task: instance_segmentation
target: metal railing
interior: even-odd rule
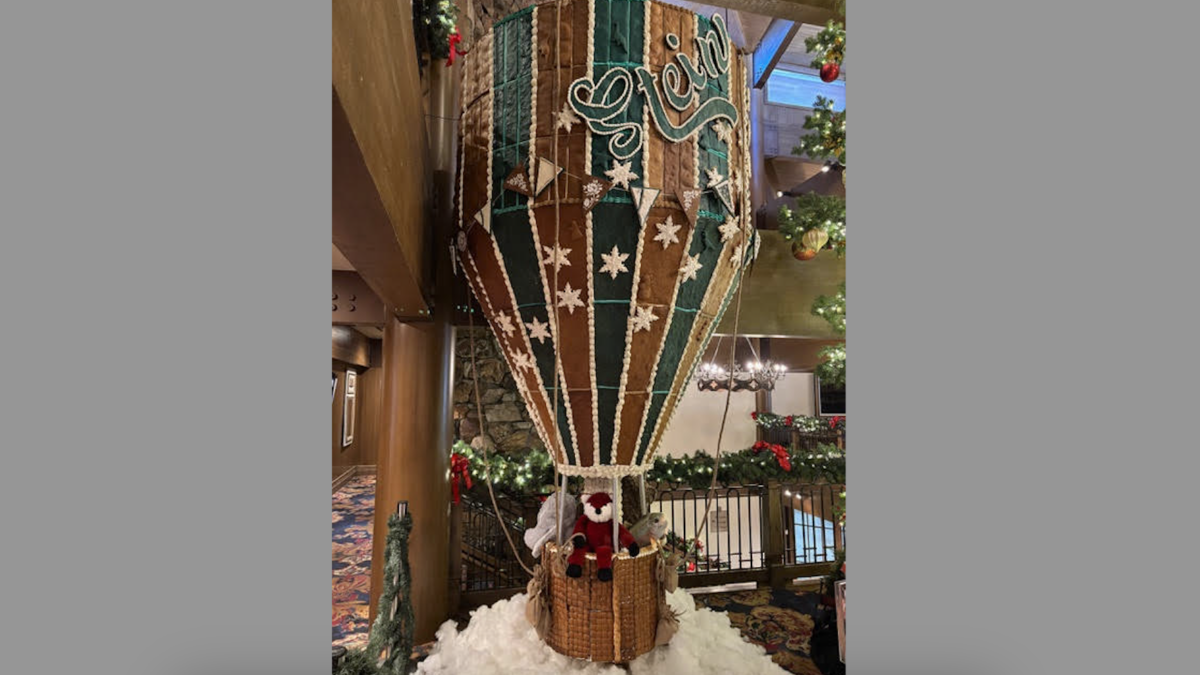
[[[834,562],[837,550],[844,548],[845,528],[840,526],[837,508],[844,486],[829,484],[801,484],[797,485],[782,485],[779,494],[784,531],[782,564],[793,565]]]
[[[707,527],[699,538],[701,545],[697,550],[691,565],[686,565],[682,573],[761,569],[766,567],[764,536],[766,529],[766,510],[762,508],[767,489],[762,484],[719,488],[714,492],[713,503],[709,510]],[[707,490],[686,488],[660,491],[650,507],[650,512],[662,512],[669,520],[671,531],[685,541],[694,540],[700,528],[706,505]]]
[[[845,528],[839,525],[837,509],[845,486],[834,484],[783,484],[773,480],[764,485],[740,485],[716,489],[707,527],[680,570],[680,585],[688,587],[748,582],[782,585],[797,577],[823,575],[829,571],[838,551],[845,547]],[[458,515],[462,574],[455,587],[460,593],[460,605],[466,607],[488,604],[523,590],[529,579],[509,547],[489,502],[465,494],[455,511]],[[670,519],[670,529],[683,543],[695,538],[705,509],[706,489],[685,486],[648,484],[649,511],[663,513]],[[525,524],[535,522],[540,502],[536,497],[505,497],[499,499],[504,519],[525,562],[531,567],[535,562],[522,542]]]
[[[461,503],[461,549],[462,573],[459,589],[464,592],[523,588],[530,578],[513,555],[490,503],[477,501],[465,494]],[[524,517],[516,515],[516,507],[522,503],[515,504],[509,499],[498,499],[504,521],[518,546],[522,546],[522,540],[526,521]]]

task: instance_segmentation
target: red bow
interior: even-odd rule
[[[830,420],[830,428],[836,428],[839,423],[845,418],[841,416],[833,416]]]
[[[456,31],[449,36],[449,51],[447,61],[447,66],[452,66],[458,53],[456,48],[458,43],[460,42],[462,38],[460,34]]]
[[[752,448],[756,454],[762,450],[767,449],[773,453],[780,467],[785,471],[790,472],[791,466],[788,451],[780,445],[776,444],[771,444],[765,441],[757,441]]]
[[[451,459],[452,489],[453,499],[454,503],[459,503],[461,499],[460,492],[460,480],[465,481],[466,488],[470,489],[473,487],[469,471],[469,460],[463,455],[457,453],[453,453]]]
[[[750,416],[752,420],[756,421],[758,417],[758,413],[756,412],[751,412]]]
[[[788,415],[785,419],[785,425],[789,427],[793,426],[794,418],[792,415]]]

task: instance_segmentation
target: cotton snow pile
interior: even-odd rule
[[[469,626],[459,633],[453,621],[446,621],[437,632],[437,642],[430,656],[418,665],[418,673],[455,675],[488,674],[544,674],[575,673],[593,675],[623,675],[626,671],[617,666],[574,659],[558,653],[539,639],[525,618],[526,594],[472,611]],[[669,645],[657,648],[629,663],[629,671],[635,675],[664,674],[677,675],[744,673],[749,674],[778,675],[787,673],[772,662],[762,647],[745,642],[724,614],[707,609],[696,610],[691,596],[683,589],[667,594],[668,603],[679,615],[680,628]]]

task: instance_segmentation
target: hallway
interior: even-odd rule
[[[375,494],[375,475],[356,476],[334,493],[332,499],[332,645],[350,648],[366,646],[369,630],[369,603],[371,574],[372,534]]]

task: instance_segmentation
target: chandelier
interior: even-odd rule
[[[786,366],[769,360],[762,361],[747,337],[746,339],[751,348],[752,360],[747,361],[744,365],[734,362],[732,375],[726,367],[719,364],[715,360],[720,353],[720,337],[714,355],[714,360],[701,363],[697,370],[695,377],[698,388],[702,391],[769,391],[774,389],[776,382],[784,377],[788,370]]]

